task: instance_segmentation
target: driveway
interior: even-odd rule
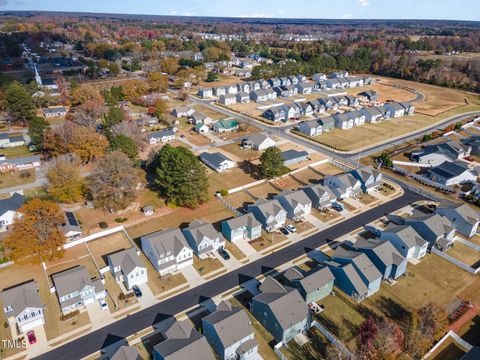
[[[40,325],[32,329],[34,330],[37,341],[36,343],[31,345],[29,343],[27,346],[27,350],[30,358],[38,355],[48,350],[49,347],[44,325]]]
[[[257,255],[257,251],[245,240],[240,240],[232,243],[237,246],[246,256],[247,257],[249,257]]]
[[[205,281],[196,270],[192,265],[190,265],[180,270],[182,273],[191,286],[195,286],[201,283],[205,282]]]
[[[141,308],[145,308],[154,305],[157,301],[154,295],[148,285],[149,284],[141,284],[137,286],[140,288],[140,289],[142,293],[142,297],[138,298]]]
[[[93,302],[93,303],[86,305],[86,307],[92,325],[92,329],[97,329],[102,327],[108,324],[114,320],[112,314],[110,313],[110,309],[104,310],[101,309],[98,299]]]

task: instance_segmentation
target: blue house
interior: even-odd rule
[[[277,341],[286,344],[297,335],[310,328],[311,320],[307,306],[300,294],[296,289],[280,284],[278,281],[268,276],[260,286],[261,293],[255,296],[252,300],[250,307],[251,312],[254,316],[272,335]]]
[[[222,225],[222,233],[229,241],[234,242],[240,240],[245,240],[250,241],[259,238],[261,235],[262,224],[258,221],[252,213],[248,213],[238,217],[223,221],[221,227]]]
[[[327,265],[335,276],[335,285],[348,295],[360,301],[378,291],[381,285],[382,275],[380,272],[364,253],[345,249],[346,248],[338,247],[332,256],[332,260],[327,262]]]
[[[357,251],[365,253],[371,261],[383,275],[383,279],[396,279],[405,273],[407,268],[407,261],[393,245],[388,240],[372,239],[365,240],[363,239],[355,242],[354,247]]]

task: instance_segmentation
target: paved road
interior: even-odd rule
[[[201,285],[113,323],[105,327],[83,336],[36,358],[40,360],[63,360],[80,359],[87,356],[132,334],[150,326],[164,318],[184,311],[198,304],[214,297],[246,281],[265,273],[302,255],[310,250],[321,246],[385,215],[416,201],[423,200],[422,197],[406,189],[403,196],[365,212],[293,244],[276,252]]]

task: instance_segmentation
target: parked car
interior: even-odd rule
[[[342,204],[335,202],[336,203],[332,203],[332,209],[336,210],[336,211],[340,212],[344,210],[344,206]]]
[[[103,311],[107,310],[108,308],[108,306],[105,300],[106,299],[100,298],[102,299],[99,299],[100,306]]]
[[[285,228],[287,227],[282,227],[281,229],[280,227],[280,232],[281,230],[282,234],[287,235],[289,234],[289,231]]]
[[[285,226],[288,231],[292,233],[296,233],[297,231],[296,227],[293,225],[287,225]]]
[[[465,160],[471,162],[475,161],[474,160],[474,158],[470,156],[468,156],[464,157]]]
[[[230,256],[226,250],[222,248],[221,248],[217,250],[219,251],[218,252],[223,259],[228,260],[230,259]]]
[[[33,344],[36,343],[37,339],[36,340],[35,332],[32,330],[27,333],[27,337],[29,344]]]
[[[140,289],[137,285],[135,285],[132,287],[132,291],[133,291],[135,296],[138,298],[142,297],[142,293]]]

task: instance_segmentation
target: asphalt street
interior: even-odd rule
[[[180,313],[229,290],[242,283],[267,272],[331,241],[351,232],[360,227],[416,201],[423,200],[421,196],[405,188],[404,195],[333,226],[288,246],[260,259],[178,295],[115,322],[63,345],[36,358],[40,360],[65,360],[80,359],[129,336],[156,323],[163,318]]]

